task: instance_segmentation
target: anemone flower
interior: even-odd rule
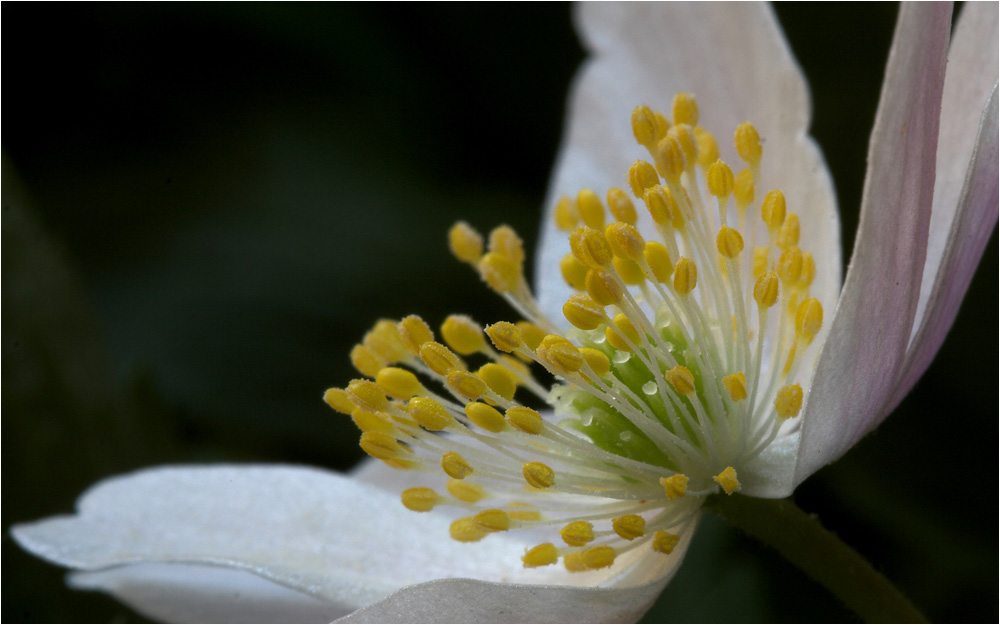
[[[326,393],[328,404],[351,415],[362,430],[362,448],[384,462],[367,464],[349,477],[298,467],[156,468],[98,484],[80,499],[77,514],[15,527],[13,536],[29,551],[75,570],[74,586],[106,590],[153,618],[172,620],[264,620],[441,621],[627,621],[640,617],[679,567],[706,497],[732,493],[767,498],[784,497],[816,470],[839,457],[890,413],[929,364],[949,328],[997,218],[997,7],[969,3],[950,43],[951,7],[942,3],[902,7],[871,141],[859,232],[845,282],[841,287],[839,225],[829,173],[810,136],[807,87],[767,6],[583,5],[577,17],[590,56],[572,91],[567,132],[549,194],[535,299],[523,278],[521,241],[507,227],[493,231],[487,253],[478,234],[462,223],[450,232],[451,248],[524,315],[529,323],[490,325],[485,334],[465,317],[452,317],[442,326],[443,346],[417,316],[377,325],[351,356],[366,378]],[[497,350],[535,361],[559,378],[550,391],[537,383],[527,368]],[[554,418],[513,400],[515,392],[534,392],[555,407]],[[473,375],[461,357],[478,354],[489,361]],[[614,223],[605,228],[606,209],[594,189],[606,194]],[[621,186],[628,187],[647,209],[638,212]],[[426,386],[404,366],[440,383]],[[447,495],[428,487],[442,482],[448,477]],[[667,116],[643,105],[672,106]],[[450,506],[472,513],[449,517]]]

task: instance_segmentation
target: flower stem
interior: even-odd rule
[[[790,500],[767,500],[736,495],[730,496],[716,495],[709,498],[706,509],[722,517],[745,532],[777,550],[783,556],[826,588],[866,622],[927,622],[926,618],[901,592],[858,553],[821,525],[817,519],[807,514]]]

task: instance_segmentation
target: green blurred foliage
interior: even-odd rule
[[[322,390],[355,377],[346,354],[375,319],[416,312],[434,322],[459,311],[485,323],[510,316],[507,308],[446,252],[443,232],[460,217],[483,230],[506,221],[533,247],[547,177],[557,148],[567,87],[582,56],[565,5],[290,5],[260,4],[74,5],[54,10],[6,4],[7,23],[34,44],[24,51],[7,46],[3,189],[3,526],[70,511],[77,494],[99,478],[160,462],[290,462],[346,469],[359,459],[355,430],[321,403]],[[995,519],[980,478],[993,454],[996,364],[979,322],[997,317],[995,236],[951,336],[924,380],[887,423],[838,463],[820,472],[797,491],[796,500],[875,563],[937,621],[996,620]],[[780,5],[777,11],[814,90],[814,128],[837,182],[847,249],[856,227],[867,142],[896,11],[895,5]],[[707,519],[681,571],[647,621],[841,621],[853,619],[820,588],[768,551],[717,520]],[[140,618],[107,597],[67,590],[60,570],[23,554],[6,535],[3,541],[3,621],[128,621]]]

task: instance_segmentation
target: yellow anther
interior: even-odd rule
[[[585,280],[586,292],[597,303],[602,306],[606,306],[618,303],[623,295],[622,287],[613,279],[609,273],[601,270],[590,269]]]
[[[569,298],[563,307],[563,313],[566,318],[573,326],[583,330],[592,330],[603,324],[606,318],[604,307],[599,305],[587,294],[575,294]]]
[[[505,511],[498,509],[488,509],[478,512],[473,518],[477,528],[488,533],[506,531],[511,527],[510,519]]]
[[[654,241],[646,242],[644,253],[644,257],[646,262],[653,274],[653,276],[659,283],[667,283],[670,279],[673,273],[674,268],[668,251],[666,247],[660,243]]]
[[[325,391],[323,399],[330,407],[337,411],[348,415],[352,414],[356,407],[349,397],[345,390],[338,388],[332,388]]]
[[[519,268],[523,263],[525,256],[522,241],[515,231],[511,227],[504,225],[500,225],[492,230],[489,237],[489,251],[503,256],[512,262]]]
[[[808,298],[800,303],[796,311],[796,331],[798,336],[807,342],[811,342],[822,326],[823,316],[823,311],[821,303],[814,298]]]
[[[580,369],[583,363],[583,358],[578,348],[566,339],[555,335],[547,335],[538,347],[536,351],[538,357],[542,363],[559,374],[564,375],[576,372]]]
[[[694,377],[690,370],[682,365],[678,365],[664,373],[665,378],[680,395],[688,395],[695,391]]]
[[[737,372],[726,376],[722,380],[723,384],[733,401],[740,401],[747,398],[746,381],[745,375],[741,372]]]
[[[383,412],[388,406],[388,401],[382,391],[375,383],[368,380],[358,379],[350,382],[346,390],[347,396],[354,405],[364,410],[371,412]]]
[[[458,480],[462,480],[473,472],[473,467],[457,452],[450,451],[443,454],[440,464],[443,471],[451,478]]]
[[[521,272],[519,266],[506,256],[498,253],[491,252],[484,255],[479,261],[477,266],[481,277],[491,289],[498,293],[503,294],[514,290],[521,280]]]
[[[633,540],[644,535],[645,531],[645,518],[634,514],[623,515],[612,520],[612,525],[615,532],[622,538],[629,541]]]
[[[461,542],[475,542],[485,537],[489,533],[480,529],[476,524],[472,517],[463,517],[453,522],[450,527],[450,535],[452,539]]]
[[[525,480],[530,486],[540,489],[544,489],[552,487],[555,482],[555,475],[552,469],[543,463],[537,462],[531,462],[523,464],[522,471]]]
[[[588,268],[580,262],[570,253],[563,257],[560,263],[560,268],[562,276],[567,283],[576,290],[581,291],[585,289],[585,279]]]
[[[512,520],[521,521],[538,521],[542,519],[542,515],[540,511],[534,508],[531,504],[520,502],[512,502],[507,505],[507,514]]]
[[[536,435],[541,433],[544,429],[544,422],[540,414],[533,409],[521,406],[515,406],[506,410],[506,419],[509,424],[517,430],[529,434]]]
[[[392,468],[398,470],[414,470],[422,466],[419,462],[402,458],[395,458],[391,459],[386,459],[382,460],[383,463]]]
[[[643,199],[648,211],[655,222],[661,224],[667,224],[671,222],[674,213],[680,212],[675,200],[668,190],[659,186],[654,186],[646,190],[643,196]]]
[[[682,92],[675,95],[672,105],[672,115],[674,124],[686,124],[692,126],[697,126],[699,119],[699,113],[697,104],[694,96],[689,93]]]
[[[635,261],[615,257],[613,263],[615,270],[624,283],[630,285],[638,285],[643,283],[646,279],[642,269]]]
[[[659,530],[654,535],[652,547],[654,551],[664,554],[670,554],[679,542],[680,538],[679,536],[665,531]]]
[[[570,198],[566,196],[561,196],[556,205],[553,217],[557,228],[566,232],[570,232],[578,226],[579,222],[579,217],[575,206]]]
[[[802,261],[802,268],[798,285],[801,288],[806,288],[810,286],[815,278],[816,270],[815,260],[810,252],[803,252]]]
[[[465,413],[472,422],[481,428],[490,432],[497,433],[503,431],[507,426],[502,414],[492,407],[484,403],[478,402],[470,402],[465,407]]]
[[[749,122],[744,122],[737,127],[734,136],[734,142],[736,150],[741,158],[753,166],[759,164],[762,154],[762,148],[759,135],[755,127]]]
[[[580,552],[574,552],[565,555],[563,559],[565,568],[570,572],[582,572],[588,570],[584,564]]]
[[[453,370],[457,370],[462,371],[467,369],[465,362],[445,346],[434,341],[429,341],[420,346],[419,355],[422,361],[435,373],[442,376]]]
[[[769,248],[764,246],[759,246],[754,248],[753,252],[752,267],[752,274],[754,278],[758,278],[768,270],[769,256]]]
[[[657,136],[658,140],[666,136],[666,134],[671,126],[671,123],[661,111],[657,110],[653,112],[657,122]]]
[[[695,287],[697,283],[697,268],[693,260],[681,257],[675,266],[673,274],[673,281],[675,290],[680,294],[685,295],[690,293]]]
[[[798,247],[794,246],[783,251],[778,260],[776,268],[778,275],[785,286],[792,286],[797,283],[801,275],[803,260],[801,251]]]
[[[595,570],[612,566],[615,560],[617,553],[614,548],[605,545],[598,546],[583,550],[580,555],[583,563],[587,570]]]
[[[738,231],[728,226],[723,226],[719,231],[717,238],[717,249],[720,255],[729,259],[734,259],[742,252],[744,245],[743,239]]]
[[[692,167],[695,165],[697,156],[697,145],[692,126],[685,124],[674,123],[676,124],[669,129],[667,137],[675,137],[683,152],[686,167]]]
[[[657,171],[668,181],[678,181],[682,173],[686,170],[687,162],[683,148],[675,136],[672,136],[668,131],[668,134],[658,145]]]
[[[362,345],[355,345],[350,352],[350,358],[353,365],[362,375],[373,377],[377,374],[379,370],[387,364],[384,359]]]
[[[506,368],[496,363],[486,363],[476,373],[477,377],[484,381],[491,391],[505,399],[510,400],[515,396],[517,385],[517,380],[514,375]]]
[[[467,263],[475,264],[483,254],[483,237],[473,228],[467,223],[463,221],[459,221],[452,226],[448,234],[449,246],[454,256],[460,260]]]
[[[452,423],[452,416],[444,406],[434,399],[426,397],[414,397],[407,403],[407,409],[410,414],[417,423],[429,431],[439,431],[444,429]]]
[[[634,261],[642,258],[645,246],[645,242],[642,236],[634,226],[623,222],[616,222],[608,226],[605,231],[605,237],[614,256]]]
[[[396,426],[389,416],[383,413],[372,413],[359,409],[355,409],[351,416],[354,423],[362,432],[382,432],[388,434],[393,434],[396,430]]]
[[[575,521],[566,525],[560,530],[560,534],[563,540],[567,545],[577,547],[585,545],[594,540],[594,536],[593,527],[591,523],[584,521]]]
[[[613,256],[610,248],[602,232],[589,228],[579,228],[570,235],[570,246],[573,254],[579,262],[590,268],[600,269],[610,264]]]
[[[778,391],[776,396],[774,405],[779,418],[783,419],[794,418],[800,413],[803,401],[803,392],[799,384],[793,384],[781,387]]]
[[[582,220],[587,227],[599,230],[604,228],[605,214],[604,208],[599,198],[595,192],[589,189],[583,189],[578,192],[577,201],[577,206],[579,214]]]
[[[446,383],[449,389],[455,393],[466,399],[473,400],[479,399],[487,389],[486,383],[476,375],[467,371],[453,370],[448,373],[446,377]]]
[[[792,246],[796,246],[799,242],[800,228],[800,224],[798,216],[794,213],[788,213],[778,232],[777,244],[780,249],[786,249]]]
[[[418,355],[420,350],[420,346],[426,342],[435,340],[433,334],[429,326],[423,319],[416,315],[409,315],[401,320],[397,325],[397,329],[399,337],[409,352],[414,355]]]
[[[702,168],[707,170],[719,157],[718,145],[713,134],[705,130],[700,127],[696,127],[694,132],[697,145],[697,162]]]
[[[377,372],[375,381],[381,390],[391,397],[398,399],[409,399],[415,395],[423,391],[423,387],[416,376],[411,372],[403,369],[391,367],[387,367]]]
[[[649,163],[645,161],[639,160],[633,163],[628,172],[628,180],[630,188],[636,198],[643,198],[646,189],[659,185],[660,181],[655,168]]]
[[[527,550],[522,558],[524,568],[533,568],[550,565],[556,563],[559,557],[558,549],[551,543],[544,543]]]
[[[708,168],[707,175],[707,184],[709,192],[714,196],[721,199],[725,199],[733,192],[735,184],[733,173],[729,166],[721,160],[717,160]]]
[[[617,221],[635,225],[637,217],[633,202],[623,190],[619,188],[610,188],[607,194],[607,201],[610,212]]]
[[[778,297],[779,281],[777,274],[768,271],[763,273],[756,279],[753,292],[754,298],[760,309],[767,309],[774,305]]]
[[[394,459],[398,456],[409,452],[399,444],[392,435],[386,433],[377,431],[370,431],[368,432],[363,432],[360,439],[360,446],[364,452],[375,458],[386,460]]]
[[[420,512],[428,512],[441,502],[441,498],[433,489],[421,487],[405,489],[401,494],[401,499],[404,506],[411,511]]]
[[[520,348],[523,344],[521,332],[519,328],[513,324],[508,322],[499,322],[486,328],[485,332],[495,347],[502,352],[509,353],[513,352]]]
[[[763,200],[761,208],[761,215],[762,219],[769,229],[775,229],[780,228],[785,219],[786,211],[786,202],[785,197],[782,191],[776,189],[768,192]]]
[[[619,333],[629,340],[634,345],[639,345],[640,337],[639,333],[628,316],[623,313],[619,313],[613,318],[613,322]],[[615,346],[618,350],[623,348]]]
[[[461,355],[466,356],[483,350],[485,343],[481,327],[470,318],[463,315],[450,315],[441,326],[441,334],[446,344],[453,350]]]
[[[686,490],[689,479],[685,474],[676,474],[669,477],[660,478],[660,483],[664,488],[666,497],[672,500],[686,496]]]
[[[734,185],[734,197],[738,207],[742,209],[753,203],[755,196],[755,189],[753,177],[750,169],[744,169],[735,176]]]
[[[727,495],[730,495],[742,488],[737,478],[736,471],[730,466],[717,475],[713,477],[713,480],[720,485]]]
[[[364,336],[363,345],[378,354],[388,363],[396,362],[405,357],[408,350],[400,337],[396,322],[386,319],[382,319],[377,322],[370,332]]]
[[[631,123],[634,136],[638,144],[650,148],[655,145],[659,138],[658,131],[658,123],[654,112],[646,105],[636,106],[631,117]]]
[[[586,362],[598,377],[603,377],[610,371],[610,361],[606,355],[602,352],[592,348],[584,347],[580,349],[581,354]]]
[[[467,503],[476,503],[486,497],[487,493],[481,486],[457,479],[449,479],[446,486],[448,491],[454,498]]]
[[[520,321],[516,323],[516,327],[520,330],[522,339],[525,345],[531,350],[535,350],[547,334],[541,328],[527,321]]]

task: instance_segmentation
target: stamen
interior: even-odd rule
[[[323,401],[358,425],[362,450],[394,468],[438,476],[445,488],[412,487],[401,492],[406,509],[424,513],[441,506],[460,507],[470,514],[451,523],[451,538],[470,543],[502,531],[550,532],[551,539],[516,555],[527,569],[562,562],[569,572],[612,567],[620,555],[635,549],[671,554],[707,495],[741,489],[737,473],[776,439],[794,431],[806,394],[798,376],[822,327],[823,305],[808,292],[817,272],[815,258],[801,247],[802,226],[780,189],[772,189],[755,205],[763,158],[760,135],[750,122],[739,125],[733,142],[746,167],[736,173],[720,159],[715,135],[702,127],[697,103],[691,94],[678,94],[671,107],[672,126],[665,115],[644,105],[634,109],[631,130],[652,161],[636,160],[627,172],[628,188],[649,213],[655,228],[641,230],[634,202],[623,189],[584,189],[558,200],[554,212],[555,226],[568,233],[570,251],[558,264],[562,276],[575,291],[561,308],[567,324],[543,316],[524,276],[523,240],[508,226],[496,227],[486,239],[464,221],[447,232],[451,253],[470,266],[524,318],[482,326],[464,315],[451,315],[440,325],[440,339],[420,316],[378,321],[349,355],[363,378],[325,392]],[[522,404],[525,393],[548,405],[555,415]],[[533,362],[555,377],[547,386],[532,375]]]

